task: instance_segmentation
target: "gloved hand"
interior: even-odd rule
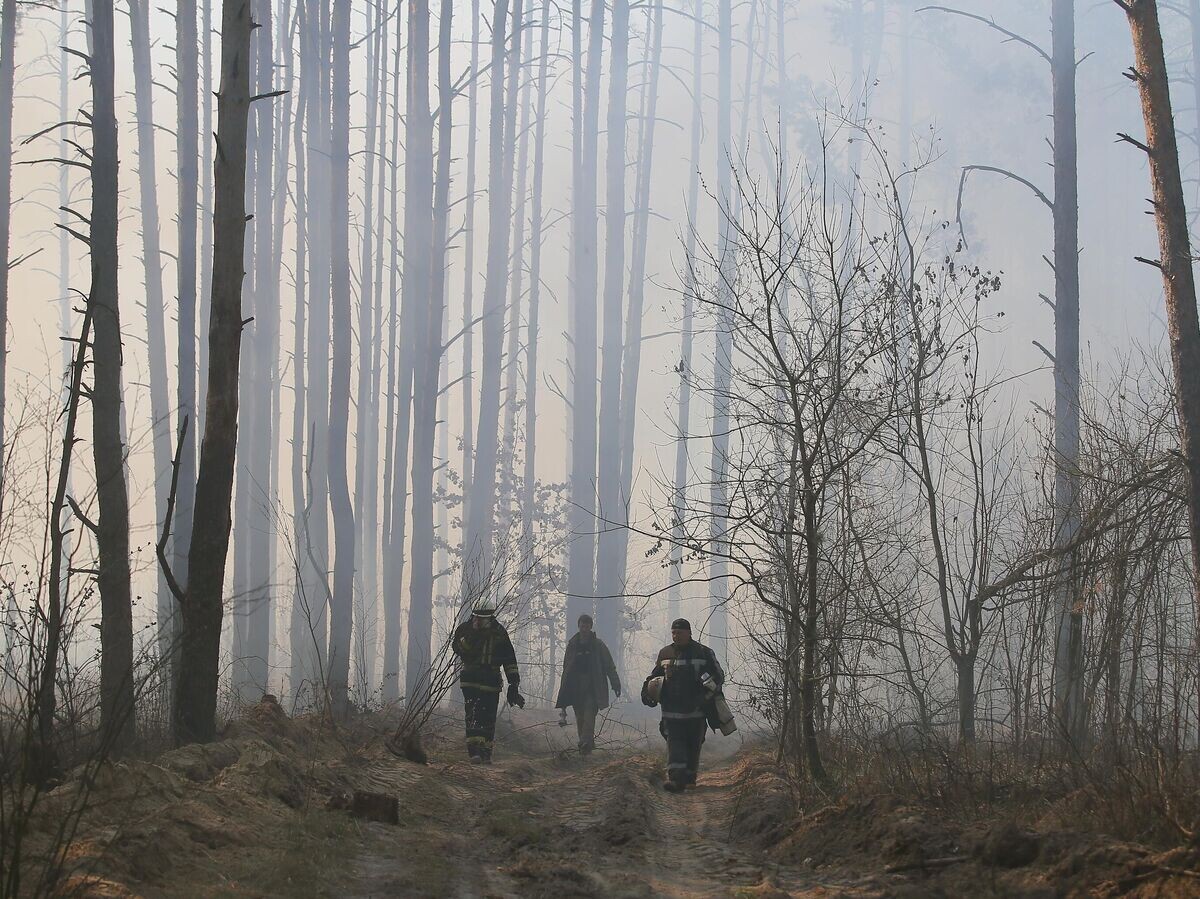
[[[510,683],[507,692],[507,701],[510,706],[523,709],[525,705],[525,701],[519,692],[517,684]]]
[[[620,697],[622,692],[620,683],[618,682],[613,686],[614,692],[616,697]]]

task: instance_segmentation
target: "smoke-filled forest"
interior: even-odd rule
[[[0,895],[585,896],[1196,895],[1200,866],[1200,342],[1192,244],[1200,208],[1200,0],[960,0],[192,0],[0,0],[0,567]]]

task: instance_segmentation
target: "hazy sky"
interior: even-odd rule
[[[887,1],[878,60],[868,79],[869,116],[886,130],[888,146],[901,153],[902,36],[911,34],[912,130],[917,142],[936,141],[938,159],[922,177],[918,202],[930,218],[952,218],[961,166],[982,163],[1010,168],[1051,192],[1049,68],[1035,54],[979,24],[933,11],[911,13],[912,3]],[[1132,61],[1124,17],[1114,3],[1078,4],[1077,44],[1079,57],[1079,111],[1082,332],[1088,357],[1107,360],[1136,344],[1158,346],[1163,336],[1159,274],[1131,257],[1155,254],[1156,240],[1147,210],[1148,178],[1141,154],[1113,140],[1117,131],[1136,133],[1142,128],[1135,88],[1119,74]],[[691,21],[668,10],[653,181],[653,211],[644,333],[658,336],[644,345],[638,430],[639,485],[648,488],[660,471],[659,452],[669,444],[678,347],[676,329],[688,164]],[[996,306],[1005,310],[1006,329],[990,343],[996,367],[1013,373],[1039,370],[1020,381],[1019,418],[1049,393],[1050,375],[1033,339],[1052,345],[1051,314],[1037,294],[1053,292],[1053,276],[1042,256],[1051,252],[1049,211],[1021,186],[990,175],[975,175],[963,203],[971,254],[986,268],[1004,270],[1004,285]],[[17,149],[13,255],[42,251],[14,272],[11,317],[10,385],[52,383],[60,370],[56,219],[58,167],[27,162],[58,155],[56,140],[45,138]],[[118,15],[118,113],[121,124],[121,274],[133,509],[139,537],[150,540],[153,518],[140,247],[128,16]],[[541,365],[547,379],[566,389],[566,324],[570,142],[569,35],[563,30],[557,39],[548,127],[543,303]],[[789,2],[789,74],[793,87],[792,156],[798,165],[813,145],[814,121],[822,107],[852,99],[859,89],[844,36],[845,3]],[[58,120],[58,14],[36,8],[21,21],[15,134],[18,141]],[[152,4],[160,203],[165,253],[175,246],[174,127],[173,20]],[[1049,47],[1049,0],[964,1],[961,8],[981,12]],[[543,479],[565,478],[564,408],[548,389],[539,396],[538,471]],[[719,147],[714,139],[716,54],[713,30],[705,59],[706,127],[701,171],[711,185]],[[753,0],[735,9],[735,130],[741,131],[746,31],[753,2],[761,29],[765,5]],[[762,128],[775,129],[777,97],[772,39],[764,95],[751,97],[751,147]],[[453,331],[461,324],[462,241],[452,252],[448,302]],[[631,115],[636,108],[646,11],[640,6],[633,13]],[[464,189],[466,97],[455,108],[456,196]],[[476,304],[481,293],[487,198],[477,206]],[[82,244],[72,242],[71,288],[86,291],[88,276]],[[486,84],[480,95],[479,182],[486,189]],[[284,271],[281,347],[291,346],[292,289]],[[1169,48],[1189,49],[1182,19],[1163,13]],[[1181,130],[1196,130],[1192,98],[1175,88]],[[710,200],[695,215],[702,236],[716,240],[715,210]],[[363,99],[355,97],[352,150],[362,147]],[[70,174],[78,209],[87,214],[87,191],[76,168]],[[84,47],[79,3],[72,2],[72,47]],[[71,82],[70,108],[87,102],[88,81]],[[1197,175],[1192,142],[1180,142],[1188,177]],[[174,262],[163,257],[167,302],[174,297]],[[693,368],[710,369],[709,346],[702,341]],[[467,64],[470,50],[464,41],[457,46],[456,76]],[[285,264],[290,272],[293,212],[289,204]],[[364,44],[354,51],[355,71],[363,90]],[[354,29],[362,34],[365,4],[356,0]],[[707,410],[697,403],[693,428],[702,432]],[[460,422],[459,391],[454,390],[449,420]],[[283,390],[281,417],[290,422],[290,389]],[[455,29],[461,39],[468,34],[464,3]],[[143,552],[141,586],[146,589],[150,554]],[[715,7],[708,5],[704,16],[715,29]],[[631,123],[629,153],[636,152],[636,129]],[[458,357],[450,359],[453,377],[462,366]],[[351,180],[361,192],[361,170]],[[280,462],[289,465],[286,442]]]

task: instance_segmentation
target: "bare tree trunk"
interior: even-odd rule
[[[9,282],[12,199],[12,140],[15,70],[16,18],[16,0],[3,0],[0,10],[0,253],[4,254],[0,262],[0,522],[3,522],[3,505],[5,474],[4,463],[8,456],[4,442],[6,438],[5,423]]]
[[[306,667],[306,680],[327,687],[329,543],[329,479],[328,458],[330,393],[331,237],[329,216],[315,215],[309,221],[309,301],[307,362],[308,382],[306,389],[309,413],[307,450],[308,516],[304,554],[310,562],[310,582],[307,587],[310,647]],[[332,195],[329,12],[328,0],[307,0],[306,22],[309,32],[306,44],[313,99],[308,125],[309,197],[327,203]]]
[[[568,588],[567,627],[571,628],[580,614],[593,612],[594,595],[597,444],[596,349],[597,287],[597,158],[599,138],[598,120],[605,6],[604,0],[593,0],[589,25],[589,44],[585,74],[576,67],[576,77],[583,76],[582,96],[576,104],[580,118],[576,118],[573,132],[579,172],[572,201],[572,271],[574,330],[572,337],[573,358],[571,455],[569,477],[571,503],[568,518],[569,535],[567,584]],[[583,27],[578,0],[573,4],[573,26],[577,31]]]
[[[272,286],[272,333],[268,354],[271,376],[271,427],[279,432],[269,440],[269,469],[271,473],[268,501],[273,505],[282,494],[283,471],[279,461],[283,433],[281,394],[283,389],[280,377],[281,341],[282,283],[286,203],[289,195],[288,185],[291,168],[291,148],[295,115],[295,64],[283,67],[285,80],[280,88],[286,91],[279,106],[279,116],[274,128],[279,147],[274,167],[271,218],[273,223],[271,251],[273,279]],[[284,0],[279,16],[278,37],[281,59],[295,60],[295,33],[299,14],[294,14],[292,0]],[[267,618],[267,671],[273,672],[281,669],[278,658],[272,659],[271,654],[278,655],[282,647],[277,631],[279,623],[277,605],[279,591],[272,587],[275,594]],[[274,582],[278,571],[278,534],[273,532],[277,524],[272,516],[269,546],[269,571]]]
[[[624,570],[619,570],[621,542],[619,531],[626,525],[621,480],[621,398],[624,326],[623,317],[626,216],[626,128],[628,85],[629,5],[627,0],[612,0],[611,64],[607,118],[605,277],[603,297],[597,479],[598,509],[596,575],[596,631],[619,656],[622,639]]]
[[[135,89],[138,153],[139,196],[142,225],[142,241],[150,386],[156,527],[162,528],[161,516],[165,511],[172,459],[170,435],[170,404],[166,352],[166,340],[159,228],[153,99],[153,72],[150,37],[149,8],[145,0],[130,0],[129,6]],[[174,611],[174,598],[169,590],[164,573],[159,571],[156,598],[157,620],[163,625],[170,621]],[[164,625],[159,632],[159,656],[166,663],[170,654],[169,630]]]
[[[406,697],[410,704],[424,701],[431,655],[432,611],[432,455],[436,408],[440,334],[440,318],[436,336],[431,344],[432,324],[442,300],[432,292],[437,225],[430,219],[433,208],[433,124],[429,101],[430,11],[426,0],[409,3],[408,76],[406,127],[404,304],[414,331],[412,385],[413,431],[412,459],[413,521],[410,596],[405,682]]]
[[[508,0],[497,0],[493,23],[490,98],[491,102],[489,158],[489,238],[483,307],[481,391],[476,442],[476,456],[464,543],[464,577],[470,585],[469,594],[491,565],[497,476],[501,368],[503,349],[505,296],[509,272],[510,221],[512,208],[512,184],[511,155],[507,152],[505,83],[506,63],[505,39],[510,33],[516,42],[520,36],[522,0],[516,0],[512,13],[511,31],[507,30],[509,14]]]
[[[384,513],[382,543],[384,551],[382,606],[384,619],[382,687],[385,700],[394,700],[399,697],[399,666],[401,585],[403,574],[405,468],[407,461],[407,416],[403,429],[400,422],[401,396],[405,405],[410,402],[411,377],[408,353],[408,327],[403,328],[397,340],[398,314],[397,303],[402,291],[400,256],[402,236],[399,232],[399,191],[400,120],[401,22],[403,17],[397,14],[396,50],[394,55],[393,88],[395,110],[392,118],[390,186],[390,216],[392,223],[390,272],[389,355],[389,389],[387,393],[387,426],[384,456]]]
[[[198,208],[200,138],[199,133],[198,37],[195,0],[180,0],[176,8],[177,98],[176,149],[178,212],[177,285],[178,319],[176,433],[181,443],[173,532],[172,572],[181,585],[189,583],[189,561],[195,500],[197,435],[201,423],[197,416],[197,217],[189,212]],[[181,626],[178,609],[173,606],[171,615],[160,622],[160,628],[166,630],[173,647],[179,641]],[[206,354],[201,361],[201,371],[208,372]],[[172,662],[172,681],[177,676]],[[184,430],[184,422],[190,422],[192,426]]]
[[[235,625],[233,686],[243,702],[254,702],[267,690],[271,594],[271,551],[272,455],[275,382],[278,376],[273,354],[278,325],[278,270],[275,266],[273,212],[275,185],[273,174],[274,134],[274,105],[264,101],[251,108],[247,145],[253,148],[246,170],[254,208],[250,274],[251,352],[245,360],[239,386],[243,452],[237,478],[234,556],[239,575],[235,580]],[[270,3],[256,0],[254,18],[262,32],[251,53],[255,93],[266,94],[272,90],[273,69]]]
[[[117,750],[128,746],[134,735],[133,645],[129,547],[129,506],[124,472],[125,450],[121,435],[121,382],[122,348],[118,294],[118,177],[113,8],[111,0],[93,2],[91,71],[92,87],[92,199],[91,230],[92,284],[89,299],[94,326],[92,407],[93,411],[93,443],[99,516],[95,526],[99,563],[98,587],[101,605],[101,725]]]
[[[428,312],[414,388],[413,489],[413,552],[407,664],[408,697],[411,704],[427,701],[432,652],[434,532],[433,507],[434,443],[437,426],[437,410],[443,343],[446,259],[452,153],[452,111],[454,88],[451,71],[453,0],[442,0],[439,18],[438,89],[438,147],[435,189],[432,199],[431,285],[428,295]],[[410,89],[410,98],[416,101],[416,108],[410,106],[409,117],[428,113],[428,78],[424,78],[424,93],[418,94],[419,84]],[[432,141],[419,147],[421,165],[431,162]],[[428,15],[417,26],[426,30],[424,60],[428,59]],[[417,31],[410,28],[410,47]],[[432,138],[431,121],[429,130],[420,136]]]
[[[479,0],[471,0],[471,69],[468,87],[467,174],[465,224],[464,303],[463,307],[462,446],[462,489],[464,500],[463,521],[467,521],[474,474],[474,380],[473,376],[474,346],[473,302],[475,278],[475,198],[476,194],[479,62],[479,31],[480,15]]]
[[[307,531],[305,468],[306,446],[306,323],[307,254],[309,229],[308,204],[306,112],[311,106],[310,80],[302,73],[299,83],[300,98],[295,123],[296,174],[295,179],[296,228],[294,330],[292,358],[293,390],[293,410],[291,447],[292,547],[294,584],[289,629],[290,671],[289,686],[293,701],[300,696],[307,673],[306,661],[313,650],[308,627],[308,609],[312,599],[308,589],[312,581],[306,577],[308,568],[306,557]],[[302,0],[297,7],[298,27],[302,35],[306,33],[305,6]],[[296,59],[294,51],[289,53],[289,58]]]
[[[504,372],[504,413],[499,496],[502,506],[501,513],[506,524],[514,505],[516,453],[516,423],[519,404],[518,392],[519,374],[521,304],[524,288],[527,201],[528,197],[529,98],[533,81],[527,77],[521,84],[520,75],[523,67],[529,63],[532,52],[532,29],[522,28],[523,34],[513,34],[508,73],[508,96],[506,126],[506,150],[517,177],[515,196],[517,204],[512,223],[512,259]],[[518,111],[520,115],[519,133],[517,126]]]
[[[1180,433],[1181,450],[1187,470],[1187,497],[1193,590],[1197,612],[1200,617],[1200,332],[1186,208],[1183,193],[1176,136],[1156,0],[1127,0],[1122,4],[1127,13],[1136,60],[1131,74],[1138,85],[1146,131],[1155,216],[1158,229],[1160,256],[1158,262],[1163,278]]]
[[[530,296],[526,327],[525,434],[525,454],[521,505],[522,533],[522,572],[530,572],[534,563],[534,513],[535,509],[537,396],[541,261],[544,222],[543,209],[543,187],[545,148],[545,126],[548,84],[550,0],[544,0],[541,10],[541,38],[537,80],[538,89],[535,114],[534,159],[530,223]],[[554,621],[548,625],[553,642]]]
[[[214,739],[224,576],[230,529],[230,513],[237,441],[238,379],[242,321],[242,284],[246,225],[245,202],[248,115],[250,104],[250,38],[252,29],[249,0],[224,0],[222,20],[221,85],[218,97],[218,116],[213,276],[206,424],[201,446],[190,559],[190,574],[182,606],[183,620],[177,697],[173,714],[176,744]]]
[[[732,205],[731,119],[732,63],[732,20],[730,0],[718,0],[718,68],[717,161],[716,198],[718,203],[717,288],[723,299],[719,304],[722,312],[716,326],[715,362],[712,425],[710,512],[711,519],[710,542],[716,552],[720,554],[726,523],[726,480],[728,441],[728,393],[731,376],[732,326],[727,310],[731,307],[733,268],[730,212]],[[709,625],[706,629],[709,639],[719,642],[722,650],[727,633],[725,602],[729,594],[725,581],[726,565],[718,560],[710,563]]]
[[[375,251],[376,169],[383,150],[382,141],[377,145],[377,133],[382,134],[380,99],[386,52],[384,10],[381,2],[372,2],[367,17],[369,39],[367,105],[364,164],[364,201],[360,266],[360,289],[358,319],[359,364],[358,368],[355,451],[355,530],[358,559],[356,570],[357,607],[362,615],[356,638],[358,687],[364,695],[373,683],[375,621],[378,593],[376,572],[378,559],[376,523],[378,519],[378,407],[374,399],[378,394],[378,355],[380,342],[378,323],[379,295],[374,266],[383,254]]]
[[[657,121],[658,86],[661,69],[663,25],[663,3],[654,3],[650,12],[648,60],[649,73],[641,119],[641,129],[632,247],[632,259],[629,288],[626,338],[623,349],[620,424],[620,474],[622,503],[632,503],[635,438],[638,410],[637,401],[640,372],[643,315],[651,202],[651,186],[654,140]],[[621,587],[624,592],[627,563],[629,531],[623,528],[618,534],[619,550],[616,568],[622,575]],[[622,640],[613,647],[617,668],[621,671],[623,652]]]
[[[702,124],[703,0],[696,0],[693,14],[692,111],[691,144],[689,159],[688,215],[693,218],[687,230],[686,247],[686,266],[680,356],[677,369],[680,376],[677,415],[676,455],[672,504],[672,545],[678,547],[683,546],[683,523],[687,500],[688,440],[690,429],[691,373],[694,304],[697,287],[695,272],[697,226],[695,220],[699,199],[699,173]],[[668,596],[668,616],[670,621],[680,616],[681,602],[679,582],[683,578],[681,557]]]
[[[352,638],[355,549],[355,522],[348,477],[348,433],[351,366],[351,286],[349,240],[349,201],[350,10],[351,0],[333,0],[331,92],[332,103],[330,163],[332,172],[330,202],[332,229],[332,375],[329,412],[329,494],[334,527],[335,554],[328,657],[332,706],[336,715],[347,712],[350,656]]]
[[[1077,141],[1076,134],[1076,72],[1073,0],[1054,0],[1052,11],[1052,43],[1054,198],[1055,351],[1054,356],[1055,408],[1054,430],[1056,538],[1061,544],[1073,542],[1080,526],[1077,493],[1079,441],[1079,278]],[[1059,619],[1055,658],[1055,712],[1064,737],[1077,745],[1086,734],[1086,712],[1083,706],[1083,632],[1082,609],[1076,600],[1079,590],[1072,553],[1065,561],[1056,586]]]
[[[190,455],[188,487],[194,490],[196,455],[205,424],[211,291],[212,286],[213,212],[214,145],[212,96],[214,92],[213,53],[212,0],[200,0],[201,18],[199,36],[195,24],[196,0],[182,0],[191,6],[190,21],[186,24],[193,43],[188,49],[180,49],[180,61],[195,65],[197,58],[196,42],[199,41],[200,67],[198,94],[195,74],[180,74],[180,79],[187,78],[194,98],[189,108],[194,109],[200,105],[199,130],[194,156],[199,155],[200,198],[197,209],[200,219],[199,254],[199,328],[197,341],[195,304],[196,300],[195,273],[197,269],[195,223],[191,225],[192,254],[191,269],[193,275],[191,291],[193,299],[192,358],[198,358],[199,381],[192,374],[195,396],[196,426],[187,433],[194,435],[187,451]],[[189,496],[189,513],[183,522],[190,536],[192,501]],[[190,125],[195,134],[196,117],[193,112]]]

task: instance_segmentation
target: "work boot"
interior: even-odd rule
[[[664,790],[674,793],[680,793],[685,789],[684,784],[680,782],[672,780],[666,780],[663,785]]]
[[[471,765],[475,765],[486,764],[485,760],[481,757],[477,755],[472,755],[469,760]]]

